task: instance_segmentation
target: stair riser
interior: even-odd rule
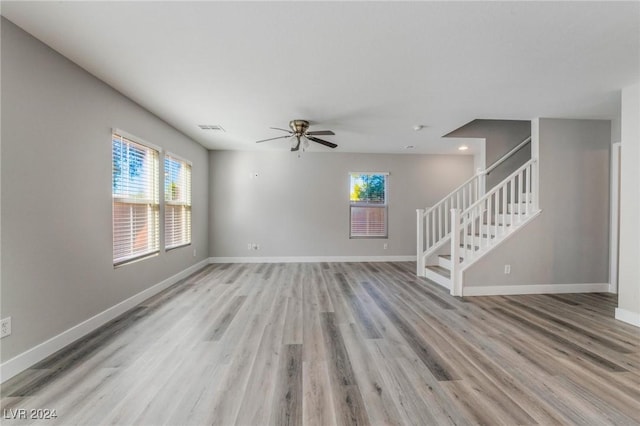
[[[429,269],[425,269],[425,278],[426,278],[448,289],[452,288],[451,287],[451,280]]]
[[[494,225],[488,225],[484,224],[480,226],[480,233],[485,234],[490,234],[495,237],[496,233],[496,226]],[[508,227],[502,225],[498,225],[497,230],[497,234],[499,236],[504,234],[508,231]]]
[[[451,265],[452,263],[450,259],[447,259],[442,257],[438,257],[438,264],[439,266],[448,270],[451,270]]]
[[[499,214],[495,215],[495,221],[496,219],[499,224],[517,224],[526,218],[526,215],[522,214],[518,214],[514,213],[513,216],[513,221],[512,219],[512,215],[510,214]]]
[[[498,213],[500,214],[492,214],[490,219],[487,218],[487,215],[483,215],[482,224],[479,225],[477,220],[476,223],[476,231],[478,226],[483,226],[491,223],[494,227],[497,219],[498,226],[503,226],[511,224],[511,214],[504,214]],[[513,213],[514,221],[517,222],[519,214]]]
[[[530,211],[534,210],[532,209],[530,202],[527,207],[527,203],[522,202],[524,203],[516,204],[511,204],[507,206],[507,212],[510,213],[512,212],[517,213],[525,213],[528,206],[529,210]]]
[[[476,236],[467,235],[465,242],[469,245],[479,246],[483,247],[487,245],[491,244],[491,242],[492,238]]]

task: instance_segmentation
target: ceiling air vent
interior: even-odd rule
[[[210,125],[202,124],[197,126],[203,130],[207,130],[220,131],[225,132],[225,130],[219,125]]]

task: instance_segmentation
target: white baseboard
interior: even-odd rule
[[[411,256],[302,256],[280,257],[209,257],[209,263],[306,263],[329,262],[386,262],[415,261],[417,256],[413,255]]]
[[[463,296],[482,296],[505,295],[545,294],[572,293],[609,292],[609,283],[588,283],[584,284],[543,284],[533,285],[475,286],[463,287]]]
[[[68,345],[79,339],[146,300],[191,274],[209,263],[207,258],[149,288],[117,304],[73,327],[26,351],[5,362],[0,365],[0,383],[4,382]]]
[[[619,320],[637,327],[640,327],[640,313],[634,312],[616,307],[615,312],[615,319]]]

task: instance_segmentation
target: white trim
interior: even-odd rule
[[[140,144],[157,151],[159,154],[163,154],[163,148],[159,146],[149,142],[144,139],[120,129],[116,128],[112,128],[112,140],[113,138],[113,134],[117,134],[119,136],[123,137],[132,141],[133,142]]]
[[[0,383],[4,382],[46,358],[61,349],[79,339],[146,300],[191,274],[209,263],[207,258],[127,299],[53,337],[48,340],[33,347],[0,365]]]
[[[469,286],[463,288],[463,296],[485,296],[508,295],[543,294],[577,293],[608,292],[609,287],[609,283],[584,283],[582,284],[542,284],[520,285],[506,285],[484,286]]]
[[[415,261],[415,256],[410,256],[300,256],[278,257],[209,257],[209,263],[307,263],[330,262],[390,262]]]
[[[612,144],[611,153],[611,164],[610,211],[610,239],[609,280],[610,286],[609,291],[612,293],[618,293],[618,268],[619,246],[619,199],[620,181],[619,183],[621,143],[617,142]]]
[[[640,313],[634,312],[625,309],[617,308],[615,310],[615,319],[619,320],[637,327],[640,327]]]
[[[348,172],[349,175],[383,175],[388,176],[391,174],[388,172]]]
[[[167,157],[169,157],[175,160],[181,161],[187,164],[191,167],[193,167],[193,163],[191,161],[184,158],[169,151],[165,151],[163,155],[164,155],[165,159]]]

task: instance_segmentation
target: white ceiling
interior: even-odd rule
[[[310,119],[313,130],[332,129],[337,135],[324,138],[339,144],[338,152],[377,152],[456,153],[461,140],[440,137],[474,119],[529,119],[537,117],[590,118],[616,118],[619,108],[619,90],[640,80],[640,2],[231,2],[2,2],[2,15],[177,128],[209,149],[287,149],[285,139],[255,145],[254,141],[283,134],[268,127],[286,127],[291,118]],[[219,124],[226,130],[223,134],[199,129],[198,124]],[[412,130],[417,123],[426,127],[420,132]],[[312,143],[314,151],[329,149]],[[411,151],[403,149],[407,144],[417,147]]]

